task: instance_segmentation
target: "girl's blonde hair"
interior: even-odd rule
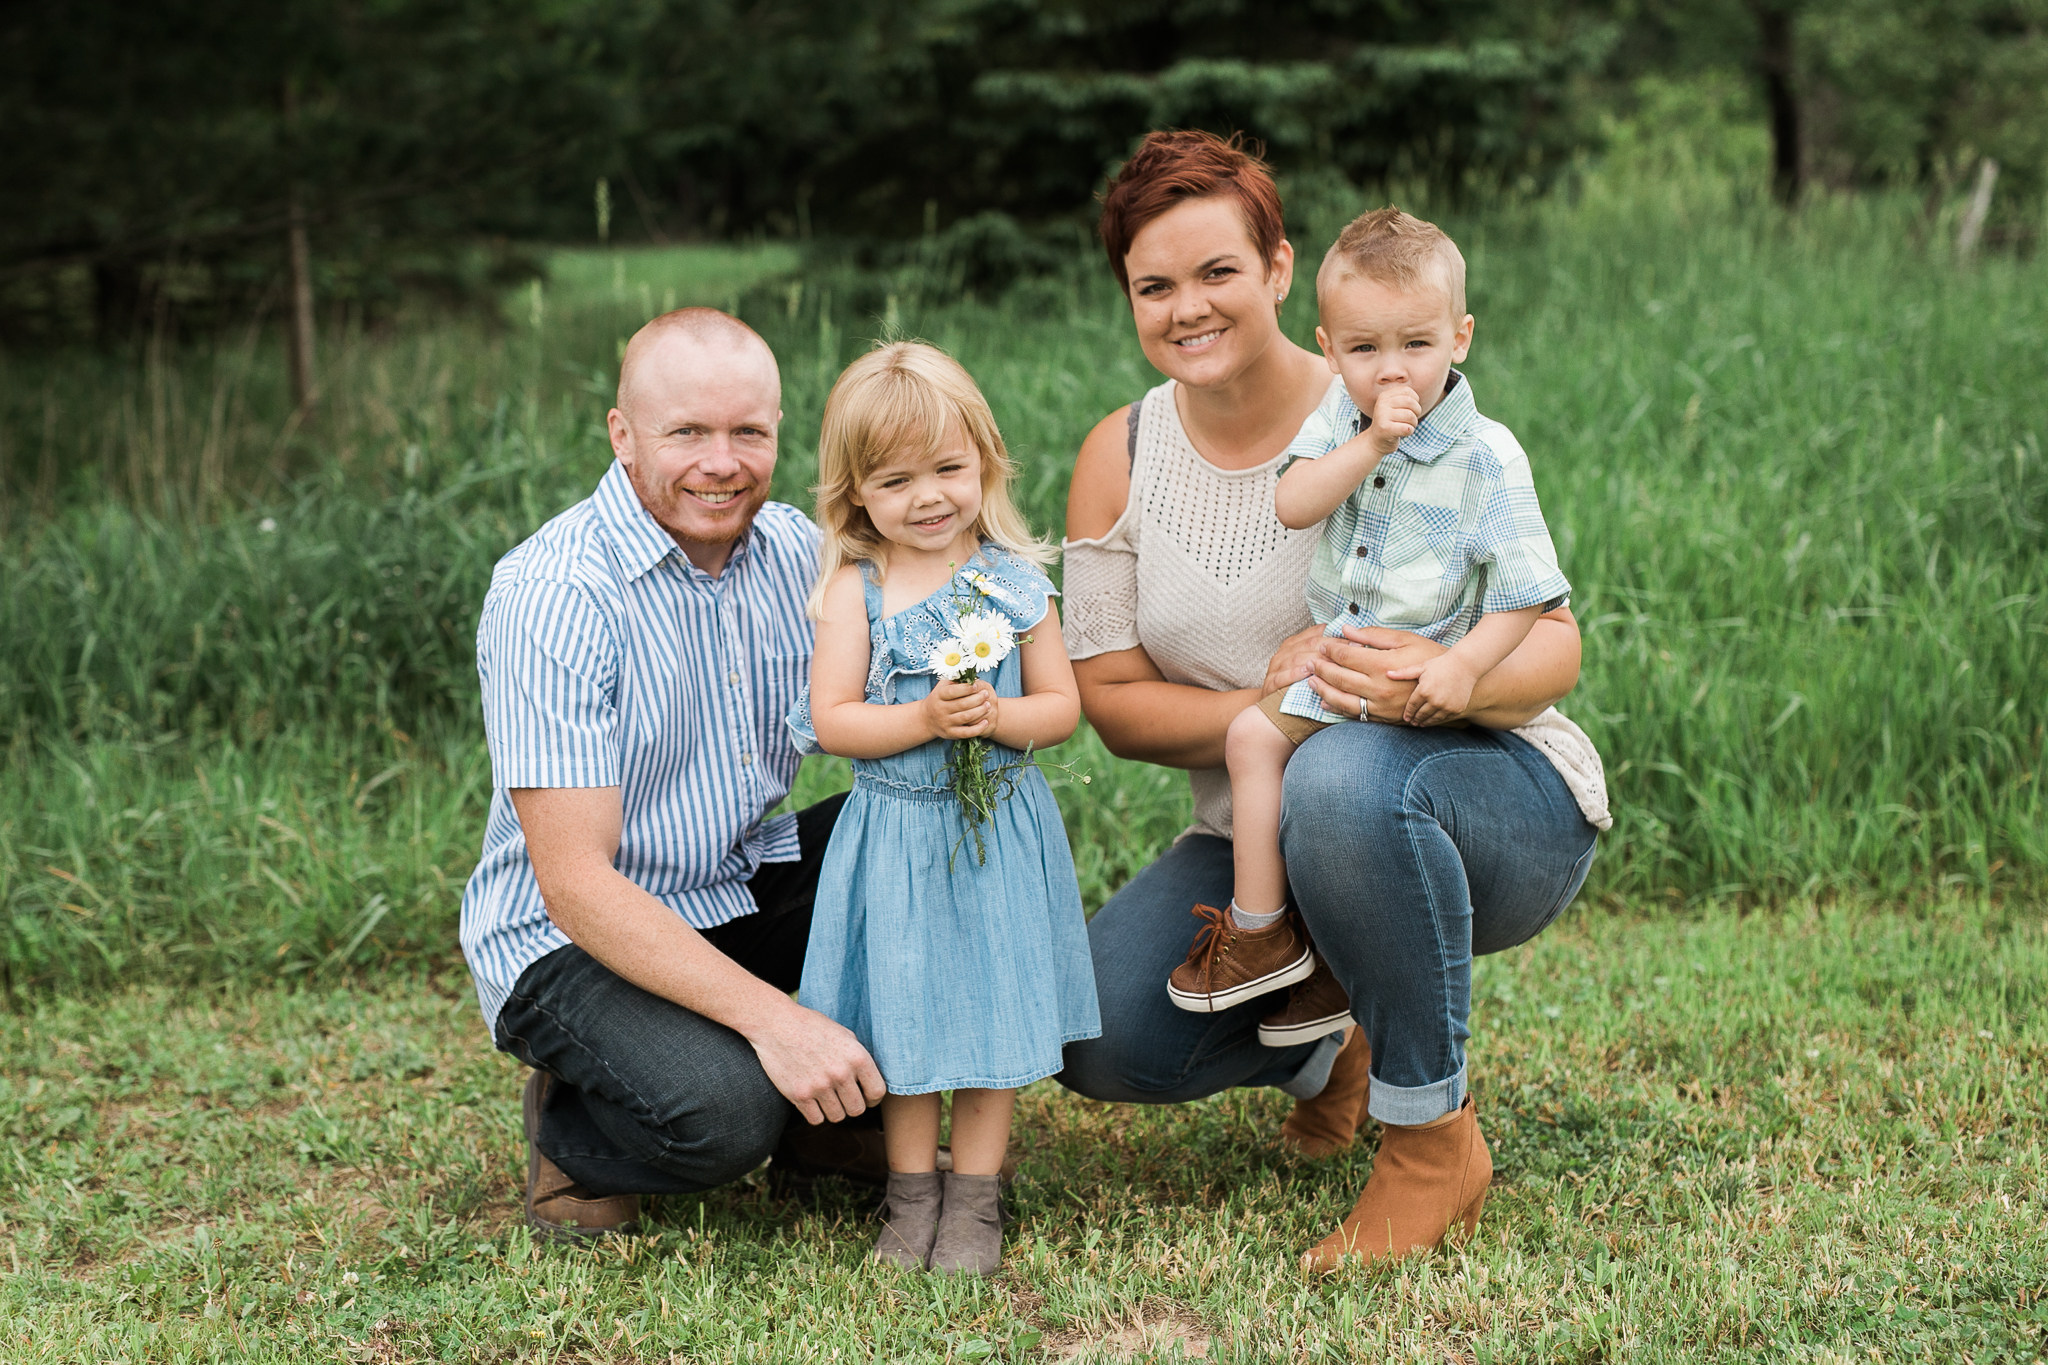
[[[923,342],[882,342],[843,371],[826,402],[819,444],[815,519],[823,532],[817,579],[806,608],[813,620],[821,615],[826,586],[844,565],[865,560],[875,564],[878,577],[885,570],[884,539],[853,495],[860,483],[890,459],[906,454],[928,459],[956,428],[980,454],[982,503],[974,529],[980,539],[993,542],[1030,561],[1043,564],[1054,558],[1054,549],[1034,534],[1010,497],[1010,485],[1017,471],[986,401],[966,369],[944,352]]]

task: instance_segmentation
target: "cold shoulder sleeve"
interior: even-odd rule
[[[1064,590],[1063,639],[1069,658],[1075,661],[1141,646],[1137,630],[1138,564],[1135,530],[1137,522],[1128,509],[1106,535],[1096,540],[1065,540],[1062,545]]]

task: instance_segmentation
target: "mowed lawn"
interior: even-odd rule
[[[765,1172],[714,1194],[659,1201],[650,1235],[588,1251],[535,1247],[519,1221],[518,1071],[488,1048],[461,969],[408,970],[316,987],[136,988],[44,1002],[6,1019],[0,1050],[0,1237],[11,1272],[0,1289],[0,1357],[12,1361],[190,1361],[1471,1360],[2026,1360],[2048,1348],[2048,1098],[2048,931],[2039,908],[1954,902],[1911,916],[1868,907],[1635,914],[1580,908],[1531,946],[1480,963],[1472,1074],[1500,1176],[1476,1240],[1388,1275],[1304,1282],[1291,1259],[1342,1215],[1370,1170],[1373,1139],[1322,1165],[1290,1158],[1269,1145],[1288,1100],[1260,1090],[1169,1109],[1094,1104],[1043,1082],[1026,1093],[1015,1140],[1023,1165],[1003,1274],[988,1283],[950,1282],[871,1266],[871,1201],[834,1181],[813,1202],[777,1196]]]

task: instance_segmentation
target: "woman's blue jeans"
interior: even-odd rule
[[[1506,732],[1344,722],[1309,738],[1295,754],[1285,776],[1282,835],[1292,897],[1373,1046],[1370,1116],[1388,1124],[1426,1124],[1464,1103],[1472,958],[1521,944],[1548,925],[1580,890],[1594,857],[1596,835],[1552,765],[1528,743]],[[1182,1011],[1166,994],[1166,977],[1188,952],[1196,926],[1194,904],[1227,905],[1233,878],[1230,844],[1212,836],[1185,837],[1117,893],[1090,922],[1090,938],[1104,1029],[1100,1038],[1067,1046],[1060,1082],[1084,1096],[1118,1102],[1173,1103],[1239,1086],[1284,1084],[1303,1068],[1317,1044],[1268,1049],[1256,1039],[1257,1020],[1285,1002],[1278,994],[1211,1015]]]

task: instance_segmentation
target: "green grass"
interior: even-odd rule
[[[323,338],[326,398],[310,423],[284,412],[280,357],[260,336],[147,347],[133,357],[0,355],[0,487],[11,489],[0,593],[0,953],[11,986],[369,963],[447,941],[487,795],[474,690],[473,623],[495,558],[593,485],[609,457],[600,430],[619,346],[653,302],[737,302],[781,356],[787,393],[779,496],[805,502],[822,399],[840,365],[891,324],[948,346],[980,377],[1023,465],[1023,503],[1040,526],[1058,529],[1071,454],[1090,424],[1155,381],[1095,261],[975,304],[914,263],[881,275],[775,247],[563,254],[552,286],[509,296],[501,326],[461,320]],[[1566,707],[1601,744],[1618,814],[1588,892],[1607,905],[1848,895],[2038,894],[2048,862],[2041,780],[2048,697],[2037,681],[2048,625],[2041,374],[2048,371],[2048,263],[1995,258],[1958,270],[1911,206],[1879,200],[1816,201],[1793,220],[1693,179],[1586,182],[1582,195],[1449,220],[1467,249],[1479,329],[1470,370],[1484,410],[1513,425],[1528,448],[1586,632],[1585,677]],[[1175,775],[1112,760],[1085,735],[1075,746],[1096,784],[1061,793],[1093,905],[1181,827],[1186,799]],[[1355,202],[1305,192],[1304,244],[1320,242]],[[249,812],[307,826],[308,842],[281,850]],[[1313,304],[1297,289],[1284,323],[1306,339]],[[806,792],[844,781],[830,770],[805,777]]]
[[[1160,1111],[1092,1104],[1043,1084],[1026,1093],[1015,1140],[1026,1167],[1004,1276],[963,1286],[872,1269],[867,1203],[841,1188],[814,1206],[778,1201],[762,1179],[657,1206],[653,1235],[593,1252],[536,1249],[518,1225],[517,1075],[488,1044],[453,947],[457,897],[476,855],[489,779],[474,696],[473,624],[494,559],[596,482],[617,349],[642,317],[672,303],[737,304],[783,359],[787,414],[777,495],[802,503],[823,396],[843,361],[892,327],[947,345],[980,377],[1024,467],[1024,505],[1056,531],[1072,452],[1092,422],[1155,382],[1094,259],[979,304],[917,262],[880,274],[774,247],[560,253],[547,286],[508,297],[502,320],[416,318],[388,334],[323,333],[320,410],[292,416],[279,351],[262,331],[116,354],[0,355],[0,1132],[0,1359],[28,1361],[351,1360],[598,1361],[1172,1359],[1204,1346],[1208,1360],[2028,1360],[2047,1355],[2048,942],[2040,664],[2048,623],[2041,375],[2048,372],[2048,264],[1993,258],[1961,271],[1944,257],[1948,218],[1884,200],[1817,201],[1789,220],[1709,174],[1637,171],[1561,198],[1450,218],[1472,264],[1476,391],[1527,445],[1586,630],[1586,676],[1568,705],[1606,754],[1618,816],[1581,907],[1532,945],[1476,965],[1473,1074],[1501,1177],[1477,1242],[1386,1276],[1307,1286],[1286,1267],[1349,1207],[1373,1148],[1310,1166],[1267,1146],[1287,1101],[1255,1091]],[[1058,787],[1089,905],[1099,904],[1185,823],[1180,775],[1111,759],[1087,731],[1059,754],[1095,779]],[[1302,184],[1297,243],[1325,241],[1354,202]],[[797,802],[845,785],[843,764],[806,763]],[[1298,288],[1284,324],[1306,340],[1313,308]]]
[[[1531,945],[1478,964],[1472,1072],[1500,1178],[1475,1242],[1388,1275],[1304,1284],[1288,1262],[1340,1218],[1369,1170],[1373,1140],[1326,1164],[1304,1164],[1267,1145],[1287,1102],[1264,1090],[1160,1109],[1094,1104],[1042,1084],[1026,1092],[1015,1136],[1024,1171],[1002,1276],[966,1285],[878,1269],[864,1259],[876,1228],[862,1197],[831,1184],[816,1205],[778,1199],[760,1175],[709,1195],[660,1200],[651,1235],[597,1251],[536,1249],[516,1219],[522,1160],[514,1065],[488,1050],[460,969],[403,968],[341,983],[171,989],[157,984],[40,1002],[0,1022],[0,1243],[11,1272],[0,1285],[0,1355],[17,1362],[242,1360],[555,1362],[1164,1359],[1205,1344],[1209,1361],[2031,1360],[2048,1350],[2048,1115],[2038,1080],[2048,1062],[2048,924],[1971,899],[1908,915],[1856,907],[1644,916],[1582,909]]]

